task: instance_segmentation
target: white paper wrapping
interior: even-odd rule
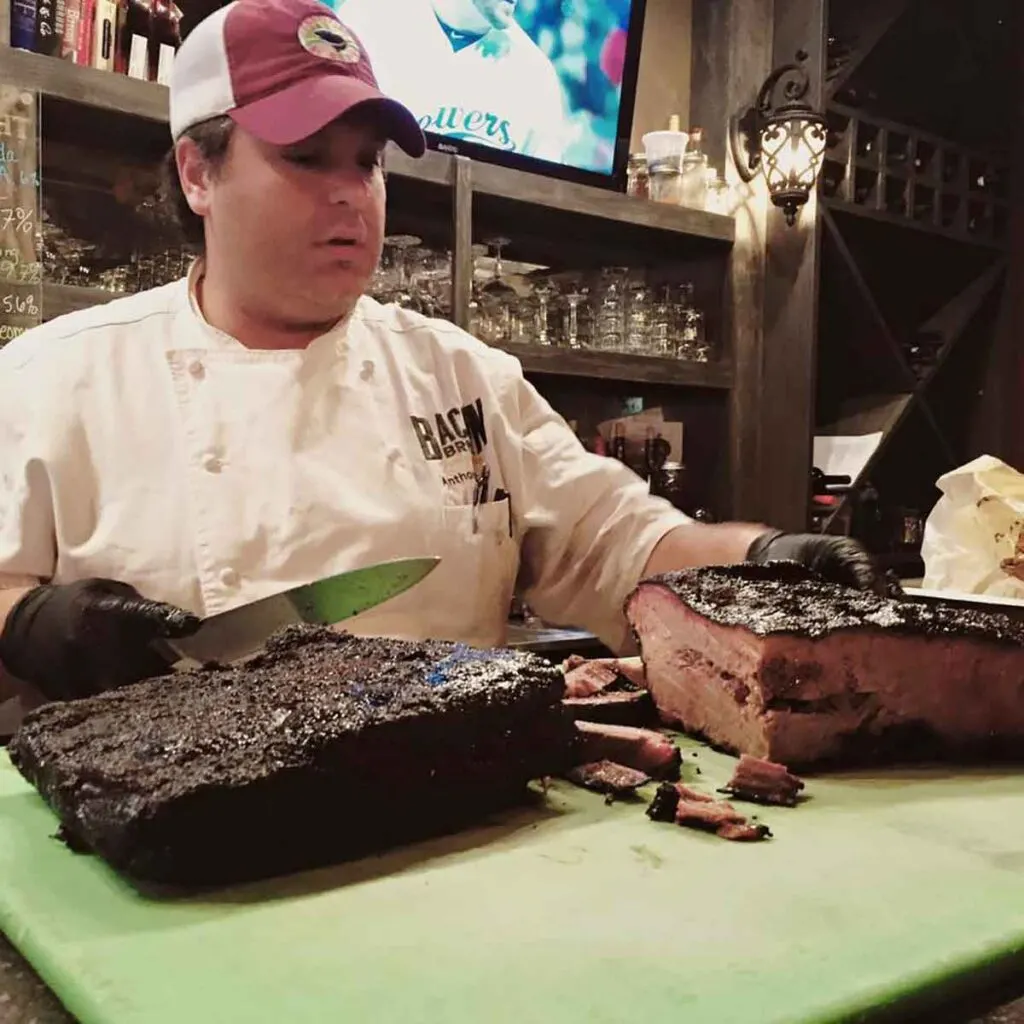
[[[930,590],[951,590],[966,593],[1024,599],[1024,475],[992,456],[983,456],[941,477],[937,483],[942,495],[925,524],[922,551],[926,573],[921,586]]]

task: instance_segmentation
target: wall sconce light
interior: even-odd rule
[[[825,118],[804,101],[811,84],[800,62],[777,68],[763,83],[753,107],[732,119],[730,137],[733,158],[741,178],[746,182],[752,181],[759,171],[763,171],[772,203],[783,210],[788,226],[794,225],[799,208],[806,203],[820,173],[827,142],[827,123]],[[797,62],[806,61],[807,54],[802,51],[797,54]]]

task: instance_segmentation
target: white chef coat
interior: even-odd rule
[[[571,130],[563,88],[552,62],[515,21],[505,29],[492,29],[474,42],[456,49],[439,21],[430,0],[332,0],[340,19],[356,33],[368,52],[381,90],[408,106],[425,131],[559,163]]]
[[[589,628],[615,650],[628,639],[622,606],[657,542],[671,529],[690,522],[617,461],[587,453],[567,425],[524,378],[518,361],[448,323],[363,298],[350,318],[300,351],[251,350],[205,323],[185,280],[68,315],[28,332],[0,350],[0,584],[25,575],[63,583],[94,576],[124,580],[146,595],[208,616],[337,572],[398,557],[439,555],[441,565],[414,589],[345,623],[355,633],[458,640],[477,645],[501,644],[517,574],[529,604],[546,620]],[[474,473],[489,469],[489,501],[473,507]],[[499,487],[511,497],[495,501]]]

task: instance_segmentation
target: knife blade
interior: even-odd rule
[[[166,641],[169,647],[187,662],[203,663],[213,661],[223,663],[237,660],[258,650],[275,631],[289,625],[301,623],[333,625],[383,603],[415,586],[434,570],[441,560],[437,556],[428,556],[393,560],[345,572],[282,592],[204,619],[198,631],[190,637]],[[176,668],[189,667],[178,662]]]

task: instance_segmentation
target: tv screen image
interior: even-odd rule
[[[623,172],[632,115],[643,0],[328,0],[341,19],[359,38],[369,55],[381,88],[412,109],[434,147],[532,169],[538,160],[559,176],[610,181]]]

